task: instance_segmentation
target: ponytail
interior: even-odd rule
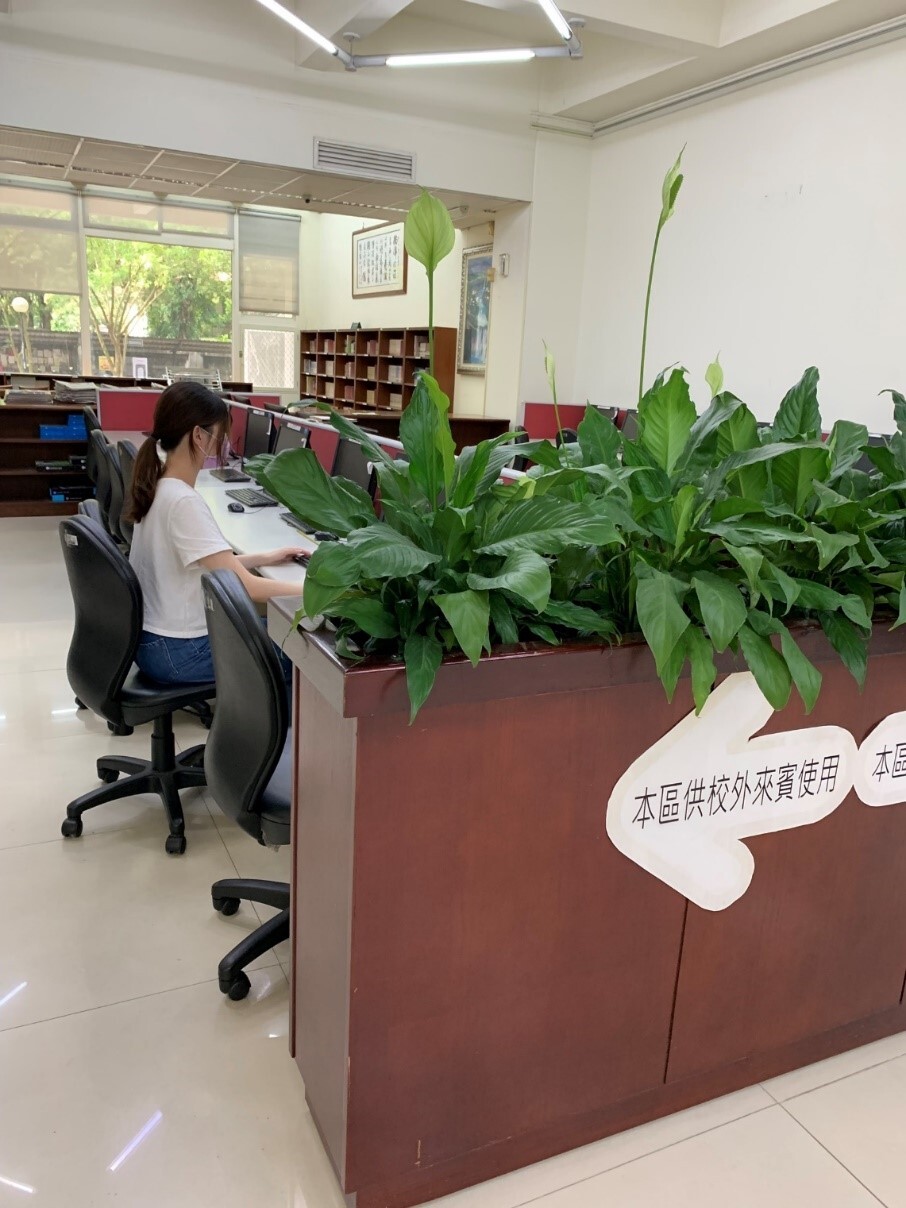
[[[173,451],[187,434],[197,426],[216,432],[216,458],[222,462],[223,445],[231,427],[229,409],[223,398],[196,382],[180,382],[167,387],[161,394],[155,407],[152,432],[142,445],[136,457],[126,511],[126,521],[136,525],[146,516],[153,502],[157,485],[165,468],[158,452],[158,444],[165,454]]]
[[[163,472],[164,466],[158,454],[156,438],[149,436],[143,443],[136,456],[130,487],[130,497],[127,507],[127,522],[134,525],[140,522],[147,514],[153,501],[157,484]]]

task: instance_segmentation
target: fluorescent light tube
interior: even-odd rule
[[[386,59],[386,67],[409,67],[503,63],[528,61],[535,57],[534,50],[526,48],[515,49],[425,53],[388,55]]]
[[[539,0],[540,5],[554,26],[558,34],[567,42],[571,41],[574,36],[573,31],[563,15],[553,0]]]
[[[286,22],[329,54],[336,56],[340,56],[340,49],[326,37],[298,17],[277,0],[258,0],[259,4]]]

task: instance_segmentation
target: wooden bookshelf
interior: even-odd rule
[[[87,442],[78,438],[70,440],[41,440],[40,424],[63,425],[71,414],[82,414],[84,408],[80,405],[42,404],[0,404],[0,517],[50,515],[68,515],[77,511],[77,502],[54,503],[50,497],[51,486],[89,485],[86,472],[71,469],[51,471],[36,470],[36,460],[61,460],[87,451]]]
[[[343,330],[305,330],[301,332],[300,373],[300,396],[330,403],[344,410],[401,413],[412,397],[417,371],[429,369],[428,327]],[[435,328],[435,377],[453,405],[454,397],[457,332],[455,328]]]

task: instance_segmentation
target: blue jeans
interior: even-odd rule
[[[205,635],[195,638],[174,638],[143,631],[135,658],[136,663],[143,674],[160,684],[208,683],[216,680],[209,638]],[[292,664],[274,643],[280,660],[287,685],[291,685]]]

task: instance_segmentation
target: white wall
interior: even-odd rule
[[[728,386],[761,417],[770,417],[786,389],[813,363],[822,371],[820,395],[824,419],[853,418],[878,431],[892,428],[890,402],[876,396],[889,385],[906,390],[906,164],[903,153],[902,120],[906,43],[902,41],[840,59],[594,143],[575,394],[601,404],[632,404],[636,396],[644,291],[663,175],[684,143],[686,178],[675,215],[664,232],[653,301],[647,376],[676,361],[688,366],[699,400],[708,397],[701,378],[707,363],[720,351]]]
[[[519,401],[549,401],[550,393],[545,372],[543,342],[547,342],[557,365],[558,398],[564,403],[575,402],[578,339],[582,315],[582,288],[587,254],[590,171],[593,145],[588,139],[541,133],[538,137],[535,160],[525,297],[524,331]]]

